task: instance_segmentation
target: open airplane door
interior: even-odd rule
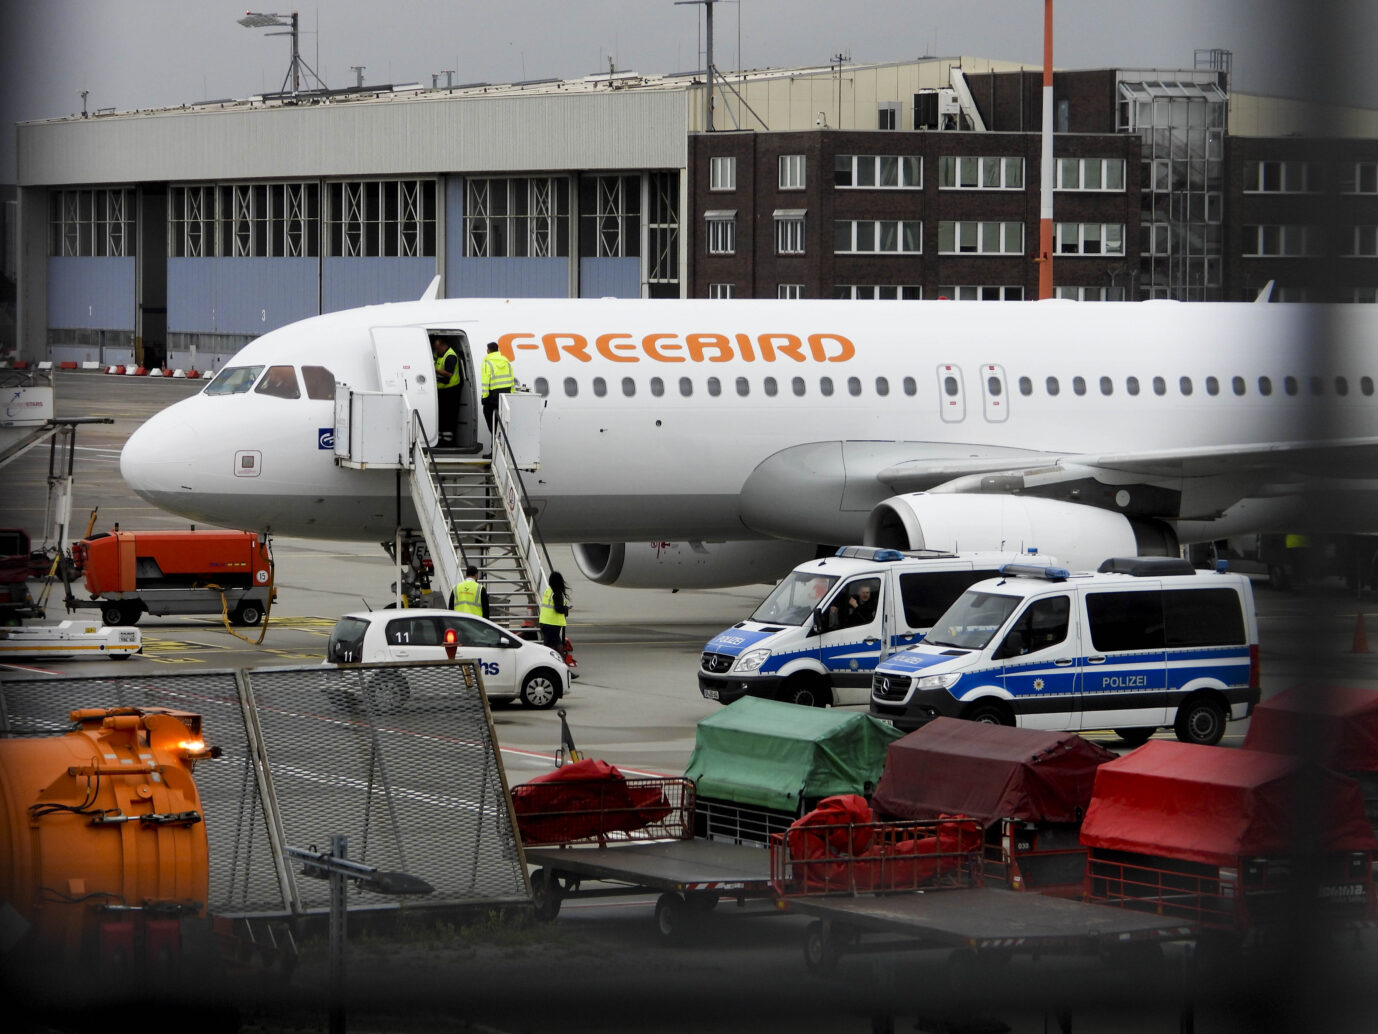
[[[418,413],[429,445],[435,445],[437,436],[438,419],[434,364],[426,329],[408,325],[404,327],[376,327],[371,330],[378,371],[380,388],[383,393],[402,395],[405,400],[407,413]]]

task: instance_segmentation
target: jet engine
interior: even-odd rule
[[[818,553],[815,546],[801,542],[774,540],[691,542],[581,543],[572,547],[578,567],[585,577],[598,584],[628,588],[706,589],[775,582],[799,563],[812,559]]]
[[[913,493],[888,498],[874,508],[867,519],[865,545],[900,549],[987,550],[1035,550],[1055,556],[1073,570],[1094,570],[1106,557],[1179,555],[1177,534],[1165,523],[1151,519],[1132,518],[1103,508],[1030,496],[985,494]]]

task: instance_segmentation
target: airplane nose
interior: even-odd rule
[[[166,411],[150,418],[129,437],[120,454],[120,472],[126,484],[145,500],[161,506],[169,497],[188,493],[192,488],[191,474],[195,463],[189,451],[196,439],[190,424],[177,413]]]

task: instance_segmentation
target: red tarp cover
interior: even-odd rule
[[[511,795],[519,833],[524,843],[562,843],[618,832],[632,832],[665,818],[672,808],[658,786],[631,786],[617,768],[602,760],[586,759],[557,768],[513,789]]]
[[[1097,771],[1093,798],[1081,828],[1081,843],[1087,847],[1111,849],[1217,865],[1236,865],[1241,857],[1283,856],[1294,853],[1293,840],[1298,818],[1319,826],[1318,848],[1327,852],[1376,850],[1378,844],[1364,814],[1359,785],[1354,780],[1290,756],[1155,740],[1104,766]]]
[[[988,825],[1002,817],[1030,821],[1072,823],[1080,820],[1090,800],[1096,768],[1117,755],[1071,732],[1049,732],[983,724],[940,717],[888,746],[884,770],[871,802],[884,815],[912,819],[931,819],[946,814],[969,815]]]
[[[1255,706],[1243,748],[1282,754],[1305,755],[1326,766],[1346,772],[1378,772],[1378,691],[1354,687],[1324,686],[1296,686]]]

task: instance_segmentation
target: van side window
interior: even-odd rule
[[[912,629],[927,629],[932,627],[947,608],[971,585],[978,581],[999,576],[997,570],[918,572],[902,574],[898,581],[906,626]]]
[[[388,622],[386,640],[390,645],[439,645],[441,640],[433,618],[402,618]]]
[[[994,656],[998,659],[1025,655],[1059,644],[1066,639],[1069,625],[1070,597],[1063,595],[1035,600],[1017,619]]]
[[[1165,590],[1163,594],[1166,646],[1171,647],[1184,647],[1237,645],[1246,643],[1244,622],[1238,593],[1228,588],[1196,589]]]
[[[1162,649],[1164,644],[1164,629],[1162,592],[1149,591],[1090,592],[1085,596],[1092,643],[1098,652]]]
[[[879,599],[880,583],[878,578],[863,578],[848,583],[830,602],[828,614],[828,629],[840,629],[861,626],[870,623],[875,616]]]

